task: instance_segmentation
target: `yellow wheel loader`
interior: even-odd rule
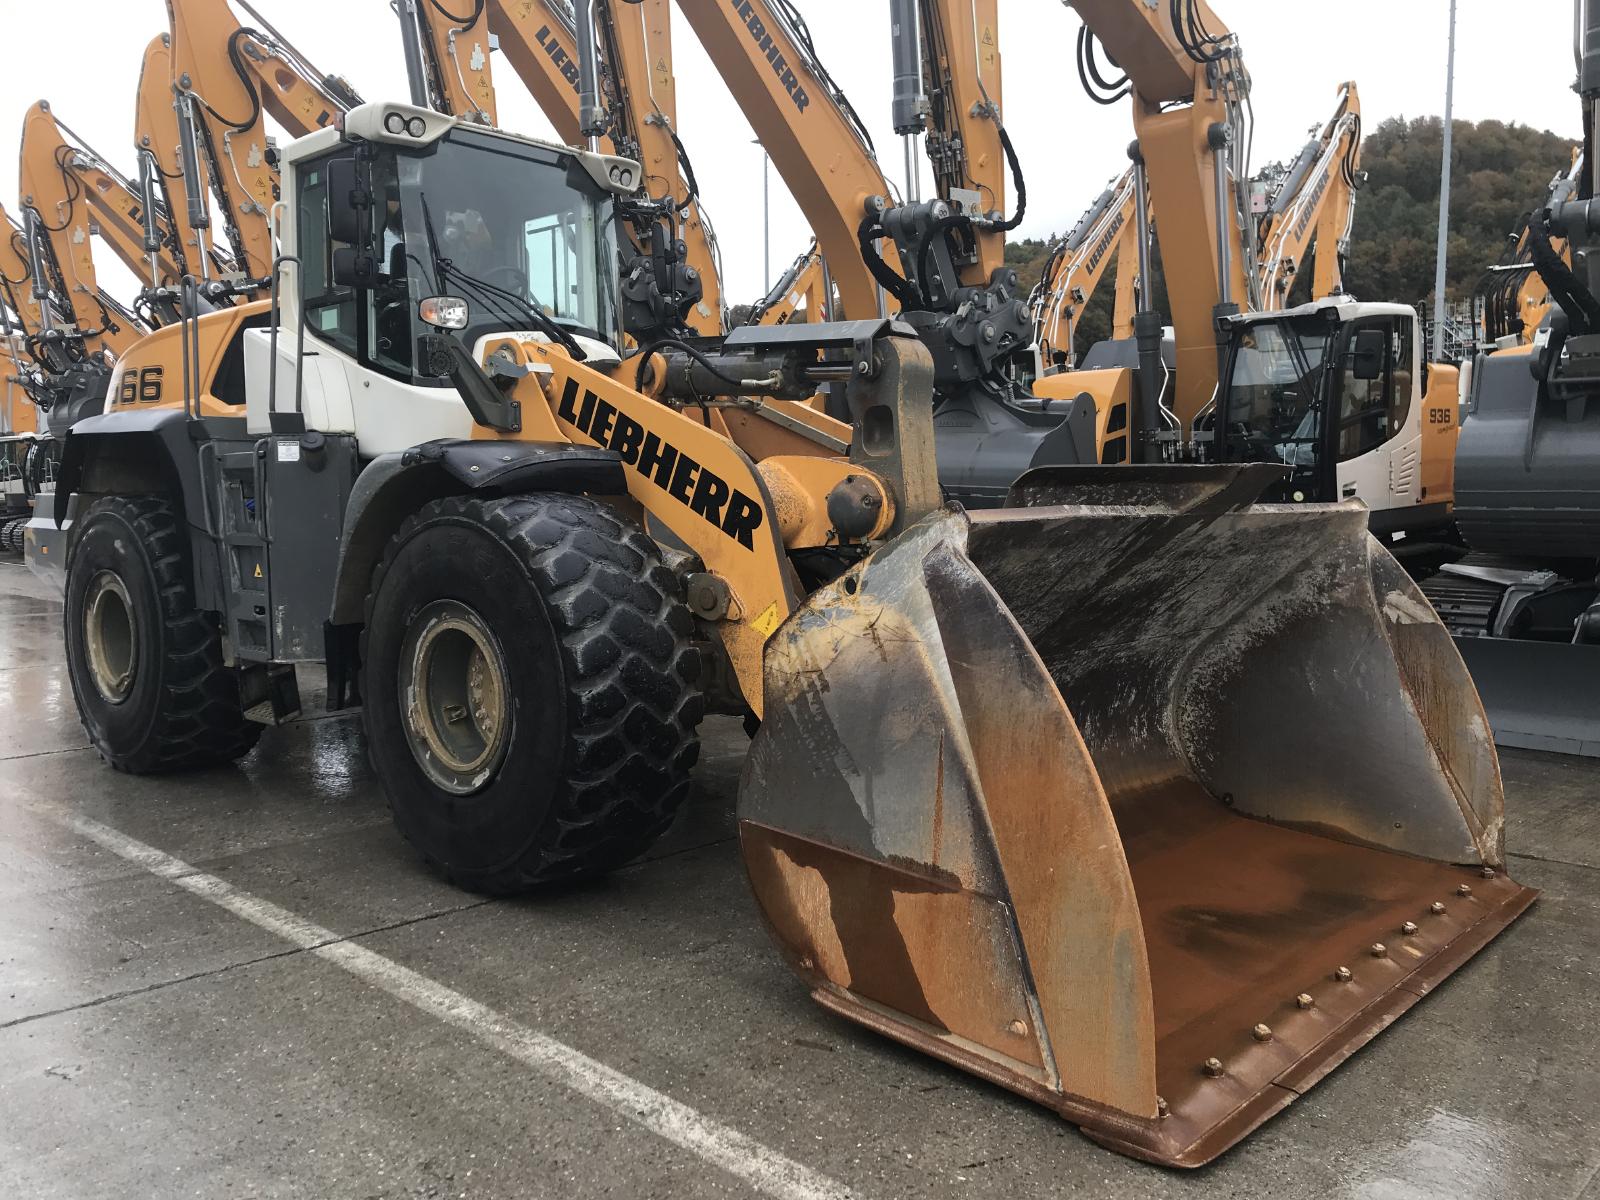
[[[113,767],[142,773],[226,760],[248,751],[260,726],[298,713],[297,667],[326,663],[332,704],[356,703],[398,827],[426,859],[467,888],[501,893],[622,864],[667,826],[686,791],[703,711],[759,717],[737,801],[740,844],[757,900],[781,953],[823,1006],[1045,1104],[1115,1149],[1172,1166],[1205,1163],[1289,1103],[1479,950],[1535,898],[1503,874],[1501,786],[1484,716],[1447,633],[1352,505],[1260,506],[1255,496],[1282,473],[1274,466],[1082,468],[1029,473],[1004,507],[971,514],[942,503],[935,472],[931,353],[896,320],[783,325],[622,353],[616,265],[642,172],[632,160],[528,140],[404,104],[368,104],[283,147],[274,299],[190,317],[139,342],[118,360],[109,411],[68,434],[52,523],[65,550],[66,646],[74,695],[90,739]],[[842,389],[853,422],[839,423],[799,402],[826,384]]]

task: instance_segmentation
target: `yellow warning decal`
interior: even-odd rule
[[[780,623],[778,604],[774,602],[750,622],[752,627],[765,638],[769,637]]]
[[[263,579],[263,574],[261,566],[258,562],[254,570],[254,578],[259,579]]]

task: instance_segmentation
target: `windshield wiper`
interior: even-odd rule
[[[437,238],[426,196],[419,191],[418,196],[424,221],[435,278],[435,287],[442,291],[449,290],[444,285],[450,279],[477,292],[480,300],[504,318],[508,313],[525,315],[545,333],[564,347],[576,361],[585,361],[588,356],[576,339],[547,314],[516,293],[489,283],[456,266],[452,260],[439,255]]]

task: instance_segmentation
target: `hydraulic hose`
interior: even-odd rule
[[[1531,214],[1528,227],[1528,247],[1534,268],[1551,291],[1551,295],[1568,319],[1570,332],[1576,334],[1600,331],[1600,304],[1590,290],[1570,269],[1553,248],[1549,221],[1550,209],[1542,208]]]

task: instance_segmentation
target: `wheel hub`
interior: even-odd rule
[[[510,694],[507,667],[497,639],[477,611],[457,601],[447,600],[433,602],[420,612],[408,631],[400,655],[399,693],[407,740],[419,765],[434,784],[454,795],[471,795],[487,785],[504,756],[509,737]]]
[[[133,607],[125,583],[113,571],[100,571],[90,582],[84,604],[84,642],[91,679],[103,699],[112,704],[121,704],[131,692],[137,656],[137,628],[132,616]]]

